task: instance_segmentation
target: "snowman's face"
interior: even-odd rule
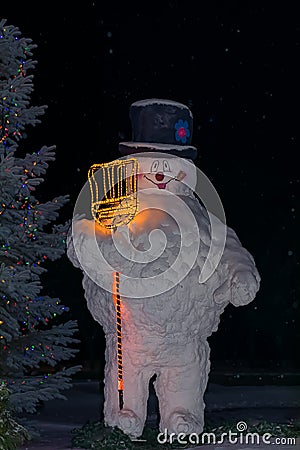
[[[196,167],[192,161],[174,156],[160,153],[151,153],[147,154],[143,153],[143,156],[137,155],[133,155],[139,161],[138,186],[138,190],[153,188],[164,190],[177,194],[183,195],[187,195],[190,191],[195,189],[196,183]]]

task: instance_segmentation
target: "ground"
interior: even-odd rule
[[[286,423],[291,420],[300,423],[300,386],[224,386],[210,383],[205,395],[206,407],[206,419],[219,425],[224,422],[232,421],[236,422],[243,421],[249,424],[265,421]],[[68,401],[56,400],[48,401],[43,405],[35,418],[37,426],[41,433],[40,439],[29,443],[18,450],[71,450],[71,430],[80,427],[88,421],[94,421],[99,420],[103,402],[103,384],[93,380],[76,381],[71,390],[65,391]],[[147,423],[151,425],[156,423],[157,418],[156,411],[157,406],[156,399],[151,390],[151,394],[149,399]],[[256,446],[242,445],[208,445],[201,446],[201,450],[210,449],[234,448],[238,449],[245,448],[250,450]],[[287,450],[290,448],[300,449],[300,440],[296,446],[275,446]]]

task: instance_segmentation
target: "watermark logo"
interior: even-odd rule
[[[236,430],[229,430],[220,434],[213,432],[203,432],[202,434],[192,433],[188,435],[184,433],[168,433],[167,429],[157,435],[157,440],[159,444],[174,443],[182,445],[188,445],[222,444],[227,443],[231,444],[252,445],[283,445],[281,446],[289,445],[291,446],[296,445],[296,437],[273,437],[270,432],[259,434],[261,433],[247,431],[248,427],[247,423],[243,421],[239,421],[236,425]]]
[[[237,431],[242,432],[246,431],[247,429],[247,423],[243,421],[239,421],[241,422],[238,422],[236,426],[237,430]]]
[[[226,223],[224,210],[217,191],[204,173],[188,160],[156,152],[154,154],[144,153],[133,154],[139,163],[137,192],[138,210],[136,217],[128,224],[119,226],[100,236],[99,227],[90,214],[91,203],[89,182],[85,184],[78,197],[75,205],[72,224],[72,239],[76,255],[82,269],[96,284],[107,291],[112,292],[111,273],[120,271],[120,296],[132,298],[144,298],[160,295],[178,285],[196,265],[202,244],[199,283],[207,282],[216,269],[224,251],[226,239]],[[121,193],[122,183],[126,183],[126,171],[120,171],[116,168],[112,174],[103,175],[96,186],[97,192],[102,189],[102,196],[106,197],[108,190]],[[126,198],[115,208],[116,220],[120,210],[124,209],[122,205],[126,205]],[[139,232],[143,232],[142,245],[148,241],[147,248],[140,249]],[[176,245],[172,247],[172,243],[167,240],[176,239]],[[116,183],[116,174],[122,176]],[[166,227],[160,226],[165,222]]]

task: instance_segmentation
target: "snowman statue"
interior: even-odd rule
[[[73,265],[82,271],[84,288],[87,305],[94,319],[101,324],[106,335],[104,406],[104,419],[107,426],[117,427],[132,438],[141,437],[146,419],[150,380],[155,377],[154,385],[159,404],[160,431],[164,433],[199,433],[203,431],[205,406],[203,398],[207,385],[210,365],[208,337],[217,330],[221,314],[229,303],[237,306],[246,305],[254,300],[260,284],[260,277],[251,254],[244,248],[233,230],[206,208],[201,199],[201,183],[196,195],[197,169],[193,161],[197,158],[197,149],[191,145],[193,122],[192,113],[186,105],[166,99],[148,99],[133,103],[130,108],[133,136],[132,141],[119,143],[120,159],[110,164],[99,165],[98,179],[91,173],[79,207],[74,215],[67,242],[67,255]]]

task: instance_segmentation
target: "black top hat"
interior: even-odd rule
[[[132,126],[132,142],[119,142],[119,150],[122,155],[128,155],[141,152],[153,152],[158,151],[162,153],[166,153],[189,159],[195,160],[197,156],[197,149],[191,145],[193,126],[193,117],[191,112],[187,106],[174,101],[162,99],[147,99],[135,102],[130,107],[130,118]]]

